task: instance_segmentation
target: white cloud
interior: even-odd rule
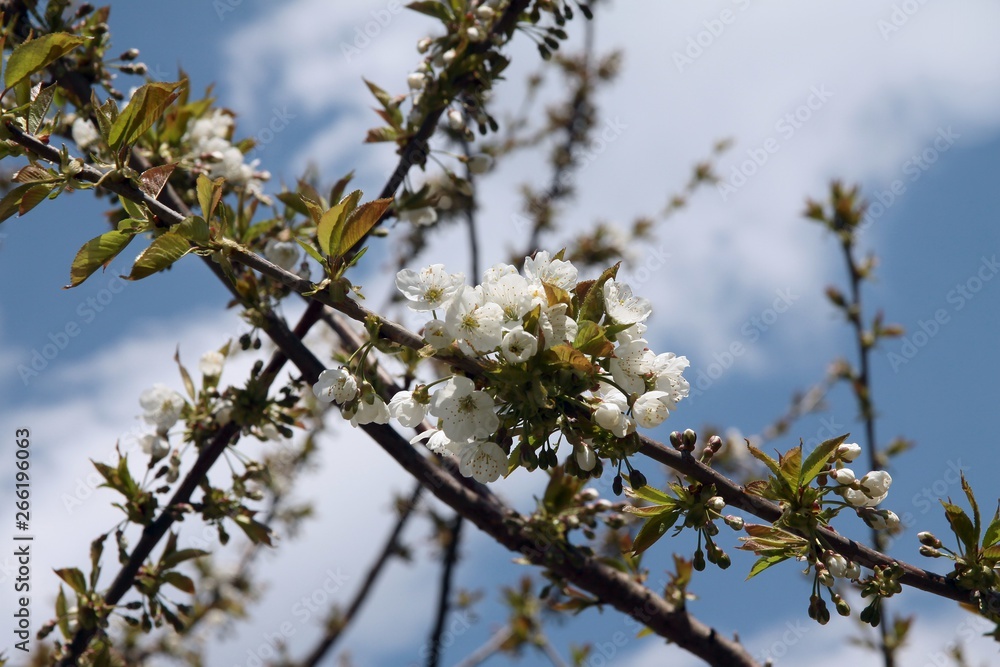
[[[819,296],[831,270],[839,273],[841,261],[829,235],[800,218],[806,196],[823,197],[830,177],[884,185],[900,177],[907,158],[932,143],[939,128],[951,127],[966,147],[996,129],[1000,98],[1000,48],[988,32],[1000,10],[984,0],[955,8],[930,4],[901,20],[890,1],[827,6],[735,0],[710,4],[633,2],[600,8],[596,29],[598,49],[625,48],[625,66],[620,80],[600,98],[602,117],[625,128],[579,175],[578,199],[566,208],[569,227],[560,239],[546,241],[554,249],[598,218],[629,225],[634,216],[657,212],[719,138],[734,137],[735,144],[718,165],[726,178],[743,164],[755,173],[725,199],[711,187],[695,196],[688,209],[660,227],[655,242],[671,254],[666,267],[648,273],[639,268],[653,256],[640,251],[637,266],[625,267],[632,277],[651,276],[641,290],[652,294],[658,315],[652,324],[670,331],[670,347],[691,357],[696,371],[738,341],[749,349],[738,363],[745,372],[771,367],[746,332],[766,334],[791,364],[812,354],[830,327],[830,312]],[[278,99],[337,120],[307,141],[297,161],[340,166],[345,155],[360,160],[364,174],[386,173],[395,160],[387,150],[357,148],[357,141],[372,122],[370,95],[359,80],[363,75],[398,93],[405,70],[419,59],[413,46],[427,24],[423,18],[405,13],[394,17],[351,62],[339,51],[382,3],[354,3],[349,10],[313,0],[301,0],[264,14],[229,41],[229,84],[239,102],[250,105],[268,90]],[[546,178],[537,154],[513,159],[484,184],[479,235],[487,266],[524,243],[512,221],[519,205],[510,195],[529,173]],[[514,49],[514,62],[496,95],[498,106],[509,111],[521,105],[523,75],[538,62],[529,40],[518,39]],[[751,322],[770,308],[778,290],[790,290],[801,297],[768,333]],[[447,256],[450,265],[464,264],[464,233],[456,230],[427,259]],[[281,77],[264,77],[238,56],[253,47]],[[304,15],[314,17],[291,41],[280,27],[299,24]],[[894,19],[903,26],[884,39],[878,21]],[[767,150],[777,148],[759,168],[747,161]],[[570,26],[578,44],[582,26]],[[691,59],[678,67],[677,54]]]

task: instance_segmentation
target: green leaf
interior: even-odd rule
[[[380,127],[378,128],[370,129],[367,134],[364,143],[374,143],[396,141],[400,133],[395,129],[391,127]]]
[[[773,474],[777,481],[777,483],[782,492],[787,494],[787,498],[791,498],[792,492],[790,485],[779,465],[775,460],[760,450],[748,443],[748,448],[751,454],[766,465]]]
[[[791,487],[800,477],[802,456],[802,444],[789,450],[779,458],[779,465],[785,479]]]
[[[604,284],[609,280],[615,278],[621,263],[620,261],[613,266],[605,270],[598,279],[589,285],[581,307],[578,322],[587,321],[599,322],[604,314],[603,291]]]
[[[572,345],[585,354],[602,358],[612,356],[614,349],[614,345],[606,337],[604,328],[592,321],[588,320],[584,320],[579,324],[576,336]]]
[[[87,592],[86,579],[82,571],[75,567],[71,568],[56,569],[55,573],[62,579],[77,593],[84,596]]]
[[[343,230],[336,253],[337,256],[345,256],[381,219],[384,213],[392,203],[392,198],[384,198],[368,202],[355,209],[348,217]]]
[[[162,577],[165,582],[184,592],[191,594],[195,592],[194,582],[187,576],[179,572],[173,571],[163,573]]]
[[[307,254],[322,265],[324,262],[322,255],[309,243],[295,236],[294,239],[304,250]]]
[[[163,114],[167,108],[179,95],[178,89],[183,82],[168,83],[164,82],[153,82],[145,85],[136,90],[128,104],[111,126],[108,139],[109,146],[114,150],[134,144]]]
[[[437,0],[417,0],[406,5],[408,9],[437,19],[445,23],[450,22],[454,20],[454,15],[450,7],[446,4]]]
[[[55,186],[51,184],[35,184],[28,190],[23,195],[18,208],[18,212],[20,216],[24,215],[44,200],[53,190]]]
[[[140,220],[149,220],[150,217],[146,209],[141,205],[131,200],[119,195],[119,201],[130,218]]]
[[[340,246],[340,241],[349,214],[353,212],[363,193],[359,190],[355,190],[344,198],[338,203],[322,214],[317,225],[317,238],[321,251],[328,256],[339,256],[336,251]]]
[[[173,227],[171,231],[178,234],[191,241],[200,244],[208,243],[210,239],[210,231],[209,226],[203,218],[199,216],[189,216]]]
[[[663,536],[669,528],[671,528],[680,516],[680,510],[676,508],[671,508],[647,520],[640,529],[634,538],[631,551],[632,555],[637,555],[645,551]]]
[[[199,204],[202,210],[202,216],[206,221],[211,220],[213,214],[222,196],[222,188],[224,179],[220,178],[212,180],[203,174],[200,174],[197,179],[196,187]]]
[[[352,170],[347,174],[336,182],[331,189],[329,201],[340,201],[347,186],[354,176],[354,171]]]
[[[963,546],[963,551],[968,554],[979,550],[978,540],[974,528],[973,523],[965,512],[958,506],[942,500],[941,502],[945,510],[947,519],[953,532]]]
[[[53,84],[49,86],[41,89],[30,105],[28,117],[28,132],[31,134],[37,134],[44,121],[58,84]]]
[[[300,214],[311,217],[310,211],[305,204],[300,194],[295,192],[286,191],[276,195],[277,199],[286,205],[287,207]]]
[[[58,627],[65,638],[70,639],[73,635],[70,630],[68,612],[68,605],[63,587],[60,584],[56,604],[56,612]]]
[[[52,33],[24,43],[14,49],[8,60],[4,80],[6,88],[11,88],[27,78],[51,64],[59,58],[67,54],[79,46],[85,43],[86,39],[65,33]]]
[[[971,488],[963,474],[961,476],[961,485],[970,503],[973,513],[973,526],[975,539],[974,544],[978,547],[981,535],[981,518],[978,506]]]
[[[990,524],[987,528],[983,540],[982,544],[984,548],[990,547],[1000,542],[1000,508],[999,506]]]
[[[148,248],[139,255],[126,279],[131,280],[139,280],[167,268],[186,254],[191,250],[190,242],[181,235],[173,232],[167,232],[153,240]]]
[[[187,393],[192,401],[196,401],[197,396],[194,384],[189,372],[182,363],[180,358],[179,345],[175,352],[174,360],[178,366],[181,377]],[[165,551],[172,552],[172,547],[176,542],[175,534],[171,533],[171,536]]]
[[[803,463],[802,462],[798,483],[800,487],[809,485],[812,481],[828,463],[831,456],[850,434],[844,434],[844,435],[824,441],[812,450]]]
[[[987,559],[996,561],[1000,560],[1000,545],[993,545],[983,549],[981,553],[983,557]]]
[[[162,558],[160,562],[161,567],[167,568],[171,568],[184,561],[209,555],[210,552],[198,549],[188,548],[176,551]]]
[[[110,261],[120,253],[129,243],[135,235],[118,231],[109,231],[89,241],[81,247],[73,261],[70,272],[71,281],[64,289],[75,287],[83,282],[100,267],[106,268]]]
[[[18,186],[10,190],[0,201],[0,223],[19,212],[22,199],[26,192],[34,187],[35,183],[27,183]]]
[[[672,497],[648,484],[636,489],[630,486],[623,488],[626,496],[633,498],[638,498],[657,505],[672,505],[676,503],[677,499]]]
[[[271,532],[267,527],[251,518],[248,514],[240,514],[233,518],[236,523],[253,543],[258,544],[262,543],[272,547]]]
[[[788,559],[788,556],[774,555],[762,557],[755,562],[748,575],[747,580],[752,578],[774,565],[784,561]]]

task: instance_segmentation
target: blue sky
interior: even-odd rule
[[[657,227],[654,245],[638,249],[623,271],[654,304],[652,347],[689,356],[692,382],[740,342],[746,350],[655,434],[712,423],[753,436],[785,410],[791,392],[817,382],[835,357],[854,354],[847,329],[821,295],[826,284],[845,281],[835,239],[799,215],[806,197],[822,198],[831,177],[861,183],[865,194],[884,205],[862,240],[882,260],[865,302],[907,328],[907,340],[889,341],[876,353],[873,375],[881,441],[903,434],[918,445],[897,462],[887,506],[915,526],[894,543],[891,553],[934,570],[916,554],[916,530],[932,529],[945,539],[943,518],[928,496],[961,494],[953,471],[962,468],[987,507],[996,499],[990,417],[997,398],[1000,280],[993,280],[1000,242],[995,212],[1000,208],[1000,48],[992,36],[1000,14],[992,3],[765,3],[726,0],[710,3],[617,2],[603,11],[597,26],[598,49],[623,48],[623,75],[602,97],[602,118],[623,129],[580,173],[580,195],[566,210],[567,228],[545,243],[554,251],[596,220],[629,223],[636,214],[657,212],[718,139],[735,141],[717,167],[736,190],[702,189],[683,212]],[[75,249],[102,230],[101,205],[86,193],[45,203],[25,218],[0,226],[0,353],[3,432],[25,424],[36,430],[38,550],[34,618],[49,618],[55,586],[49,568],[82,563],[89,539],[118,520],[106,493],[90,491],[88,458],[108,460],[117,438],[126,441],[139,428],[137,394],[156,381],[180,387],[172,356],[178,346],[188,364],[243,330],[235,315],[223,309],[228,296],[196,260],[182,262],[168,273],[122,287],[119,265],[73,290],[62,290]],[[337,7],[320,0],[117,3],[110,24],[120,49],[136,46],[151,69],[170,79],[180,64],[199,88],[214,81],[220,102],[240,114],[238,136],[257,135],[277,117],[286,125],[259,155],[276,188],[313,162],[330,181],[357,166],[360,187],[374,195],[394,163],[391,149],[361,145],[360,136],[376,122],[362,75],[393,91],[405,90],[405,75],[417,60],[414,44],[430,27],[424,18],[377,0]],[[294,619],[293,647],[308,648],[317,620],[300,624],[290,609],[339,567],[348,577],[339,599],[350,595],[388,528],[388,492],[359,486],[357,469],[381,470],[390,488],[402,492],[409,484],[380,451],[342,425],[334,424],[319,469],[302,481],[302,495],[317,498],[318,515],[303,537],[288,541],[268,561],[269,588],[247,625],[211,647],[212,664],[245,665],[265,634]],[[845,645],[853,623],[837,619],[824,629],[807,621],[805,587],[790,564],[743,584],[752,559],[732,550],[732,570],[696,578],[691,611],[728,634],[737,630],[755,655],[769,649],[784,664],[802,664],[805,644],[823,647],[822,665],[849,658],[860,666],[877,663]],[[394,564],[343,645],[359,665],[410,665],[429,629],[436,574],[423,547],[416,564]],[[523,572],[506,553],[470,530],[458,575],[459,585],[486,591],[478,622],[459,630],[443,664],[455,664],[495,630],[496,583],[514,583]],[[517,212],[516,186],[543,164],[540,155],[517,157],[484,180],[481,240],[487,266],[523,243],[511,221]],[[930,664],[949,641],[981,630],[973,617],[921,593],[907,592],[893,608],[922,614],[906,664]],[[851,431],[861,435],[853,400],[841,386],[830,395],[828,411],[798,423],[781,447]],[[563,655],[569,641],[610,642],[625,626],[619,614],[587,612],[551,632]],[[608,665],[697,664],[653,639],[634,640],[630,632]],[[514,51],[515,63],[495,99],[502,110],[516,108],[538,57],[522,35]],[[23,382],[16,369],[73,324],[79,329],[39,375]],[[359,278],[375,303],[389,290],[384,253],[373,247]],[[456,230],[422,259],[466,271],[465,240]],[[520,473],[497,485],[498,492],[525,508],[541,478]],[[672,552],[691,549],[683,539],[654,547],[651,579],[658,582]],[[360,54],[344,55],[361,26],[389,16]],[[769,158],[744,182],[731,176],[764,148]],[[240,358],[223,378],[235,384],[251,362]],[[968,650],[988,661],[994,646],[976,639]],[[361,495],[368,499],[362,512],[339,509]],[[407,535],[418,543],[427,530],[414,524]],[[784,314],[771,310],[782,294],[789,305]],[[525,665],[548,663],[529,654]]]

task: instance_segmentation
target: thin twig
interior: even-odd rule
[[[440,660],[441,641],[448,612],[450,607],[451,587],[461,534],[463,519],[460,514],[456,514],[447,531],[448,541],[444,557],[435,624],[430,636],[429,647],[429,653],[427,659],[427,667],[438,667]]]
[[[301,663],[301,667],[313,667],[318,664],[334,645],[346,628],[357,615],[390,558],[398,552],[400,535],[416,506],[423,488],[421,484],[417,483],[410,495],[382,550],[369,569],[361,585],[344,614],[330,624],[325,635],[321,639],[316,646]]]

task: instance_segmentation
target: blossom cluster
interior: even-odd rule
[[[242,151],[230,141],[234,126],[233,117],[219,109],[213,109],[210,115],[194,120],[188,127],[182,140],[189,146],[191,156],[212,178],[221,177],[234,186],[244,188],[246,192],[260,199],[265,203],[269,203],[262,190],[262,182],[271,178],[267,171],[258,171],[259,160],[254,160],[248,164]]]
[[[654,354],[642,336],[652,308],[647,300],[633,295],[628,285],[615,280],[611,271],[597,281],[577,282],[579,272],[569,261],[541,252],[525,259],[523,273],[510,264],[498,264],[485,271],[481,285],[469,286],[463,273],[448,273],[440,263],[418,270],[404,269],[397,274],[396,285],[411,310],[431,315],[422,332],[427,343],[437,351],[454,351],[480,360],[489,371],[478,382],[465,376],[452,376],[396,394],[387,405],[371,390],[362,390],[356,377],[346,368],[326,370],[312,389],[320,401],[336,401],[354,425],[396,419],[403,427],[415,427],[430,415],[437,427],[418,436],[433,451],[458,457],[461,472],[482,482],[494,481],[509,470],[509,453],[501,444],[519,435],[522,448],[541,449],[553,464],[554,450],[547,437],[560,430],[573,445],[576,466],[585,474],[595,469],[599,455],[620,460],[624,456],[614,443],[633,434],[637,427],[652,428],[662,423],[690,389],[682,374],[689,361],[672,353]],[[586,301],[602,303],[598,310],[583,308],[581,288],[599,292]]]
[[[829,476],[837,485],[834,489],[844,500],[847,505],[857,509],[859,515],[871,526],[877,529],[894,531],[899,528],[900,521],[897,515],[890,510],[871,510],[887,498],[892,481],[891,475],[887,471],[881,470],[870,471],[858,478],[853,470],[842,464],[854,461],[861,452],[860,446],[854,443],[844,443],[838,446],[834,457],[838,466],[830,471]]]

